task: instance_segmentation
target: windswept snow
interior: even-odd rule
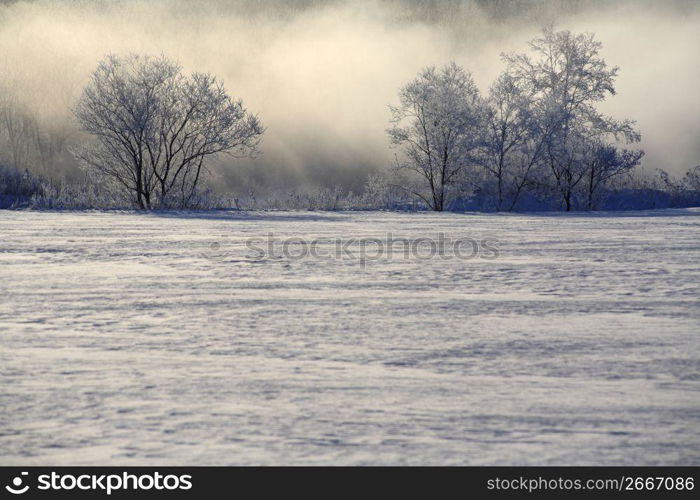
[[[566,215],[484,215],[365,213],[95,213],[0,212],[0,464],[554,464],[700,464],[700,210],[628,214]],[[303,238],[328,251],[336,238],[385,238],[389,231],[396,238],[466,238],[498,240],[498,259],[383,258],[376,260],[255,256],[244,245],[246,238]]]

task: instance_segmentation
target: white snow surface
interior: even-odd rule
[[[700,465],[700,210],[582,215],[504,215],[356,212],[177,213],[0,211],[0,465],[456,464],[481,465]],[[251,257],[243,242],[250,237],[300,237],[330,245],[334,238],[382,238],[389,232],[404,238],[447,236],[498,239],[499,259],[386,258],[361,264],[354,259]]]

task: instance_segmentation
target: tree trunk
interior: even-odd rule
[[[145,208],[143,198],[143,194],[141,185],[140,180],[137,183],[136,191],[137,201],[138,208],[143,210]]]
[[[435,199],[433,210],[436,211],[440,212],[444,210],[442,197],[438,196]]]
[[[498,175],[498,195],[497,212],[500,212],[502,208],[503,201],[502,188],[502,175]]]
[[[594,172],[592,168],[591,170],[590,179],[588,191],[587,208],[588,212],[593,210],[593,196],[595,188],[594,177]]]

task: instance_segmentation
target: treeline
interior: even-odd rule
[[[345,190],[341,186],[325,187],[302,187],[285,190],[249,189],[239,193],[217,194],[208,189],[202,190],[187,208],[198,210],[224,209],[247,210],[396,210],[419,211],[429,209],[424,201],[393,183],[387,173],[369,175],[362,190],[357,193]],[[0,208],[21,208],[78,210],[87,209],[134,209],[130,200],[118,192],[96,183],[86,176],[81,179],[68,182],[64,180],[50,181],[24,170],[0,166]],[[700,165],[688,171],[683,177],[675,178],[662,170],[646,171],[640,168],[618,179],[599,192],[597,210],[639,210],[692,207],[700,206]],[[455,200],[450,207],[452,211],[495,211],[494,199],[477,189],[472,197]],[[518,211],[557,211],[560,207],[558,199],[536,194],[526,194],[520,201]]]
[[[264,128],[257,116],[247,111],[241,100],[231,98],[218,78],[204,73],[183,74],[179,65],[163,57],[109,56],[102,60],[71,109],[85,139],[77,142],[72,131],[37,121],[30,111],[0,91],[0,207],[184,209],[378,209],[507,211],[648,209],[700,205],[700,167],[695,167],[679,180],[660,170],[648,172],[638,168],[644,153],[636,146],[641,137],[632,120],[609,117],[598,110],[598,105],[615,92],[616,67],[609,67],[600,55],[601,44],[591,35],[546,29],[530,43],[530,52],[503,55],[504,71],[483,95],[469,72],[453,63],[440,68],[428,67],[400,89],[387,132],[396,154],[393,164],[365,178],[360,193],[348,192],[339,185],[322,188],[303,187],[272,191],[251,183],[231,194],[215,194],[207,187],[210,159],[226,154],[232,157],[256,156]],[[78,175],[56,176],[63,163],[78,162]]]
[[[410,184],[405,184],[405,189],[421,199],[433,210],[442,211],[473,196],[486,198],[496,211],[517,209],[524,199],[558,200],[558,206],[567,211],[578,209],[593,210],[599,206],[601,193],[610,188],[614,180],[638,166],[644,153],[633,146],[642,138],[631,120],[618,120],[600,113],[596,106],[615,91],[614,83],[618,69],[607,65],[598,53],[602,45],[591,35],[544,29],[541,37],[530,41],[531,54],[503,54],[506,69],[493,84],[486,96],[482,96],[470,73],[453,63],[441,69],[427,68],[414,80],[401,89],[398,106],[392,107],[392,126],[388,131],[391,141],[398,149],[395,168],[409,173]]]

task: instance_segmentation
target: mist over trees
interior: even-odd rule
[[[545,29],[524,52],[510,52],[493,59],[501,74],[485,82],[482,63],[474,75],[456,63],[423,69],[414,78],[394,70],[398,97],[387,92],[381,103],[337,90],[338,84],[310,72],[302,81],[338,101],[356,103],[350,117],[341,107],[319,106],[300,109],[297,104],[307,98],[302,91],[292,103],[279,89],[287,86],[288,79],[262,80],[259,87],[271,86],[262,108],[289,115],[283,125],[270,126],[265,149],[277,148],[276,164],[253,161],[263,129],[257,117],[248,113],[240,100],[231,99],[218,78],[205,73],[184,74],[179,64],[165,56],[108,55],[96,67],[94,62],[59,92],[42,97],[40,80],[27,89],[21,65],[0,74],[0,206],[27,206],[57,208],[161,208],[384,209],[513,211],[518,210],[589,210],[680,206],[697,203],[697,168],[681,178],[655,170],[638,168],[644,154],[638,146],[641,136],[633,121],[604,114],[606,99],[616,93],[617,68],[608,66],[601,56],[601,44],[593,35]],[[312,174],[290,183],[284,172],[322,149],[329,159],[307,167]],[[411,16],[421,18],[423,10],[440,14],[427,24],[440,25],[452,10],[416,1]],[[357,114],[364,118],[358,125],[329,134],[323,123],[351,121]],[[302,138],[295,144],[280,142],[280,132]],[[348,146],[363,138],[355,156],[347,154]],[[298,74],[289,80],[289,86],[300,90]],[[299,11],[312,12],[319,2],[311,2]],[[251,74],[262,71],[262,66],[246,67]],[[388,139],[382,133],[389,118]],[[633,116],[639,109],[626,107]],[[290,154],[279,156],[280,147]]]
[[[395,102],[397,90],[425,67],[453,60],[471,71],[484,97],[502,69],[499,52],[524,50],[524,43],[551,21],[574,32],[593,31],[605,44],[604,59],[623,68],[616,82],[620,95],[599,108],[612,116],[633,117],[644,134],[645,169],[663,168],[676,177],[700,161],[697,118],[700,108],[695,89],[700,73],[695,47],[700,43],[700,3],[694,0],[497,0],[311,0],[307,1],[191,0],[16,0],[0,3],[0,91],[33,120],[43,135],[55,135],[42,161],[32,144],[22,167],[53,182],[82,183],[83,174],[70,150],[84,138],[71,111],[97,64],[107,53],[163,55],[180,63],[187,72],[204,71],[215,75],[265,121],[264,156],[231,160],[224,154],[206,161],[212,174],[203,186],[219,194],[232,193],[243,202],[251,189],[258,199],[289,190],[306,191],[340,188],[345,195],[362,193],[365,180],[394,159],[384,133],[389,116],[386,104]],[[11,152],[0,129],[0,163],[12,167]],[[524,208],[530,197],[526,192],[517,205]]]

